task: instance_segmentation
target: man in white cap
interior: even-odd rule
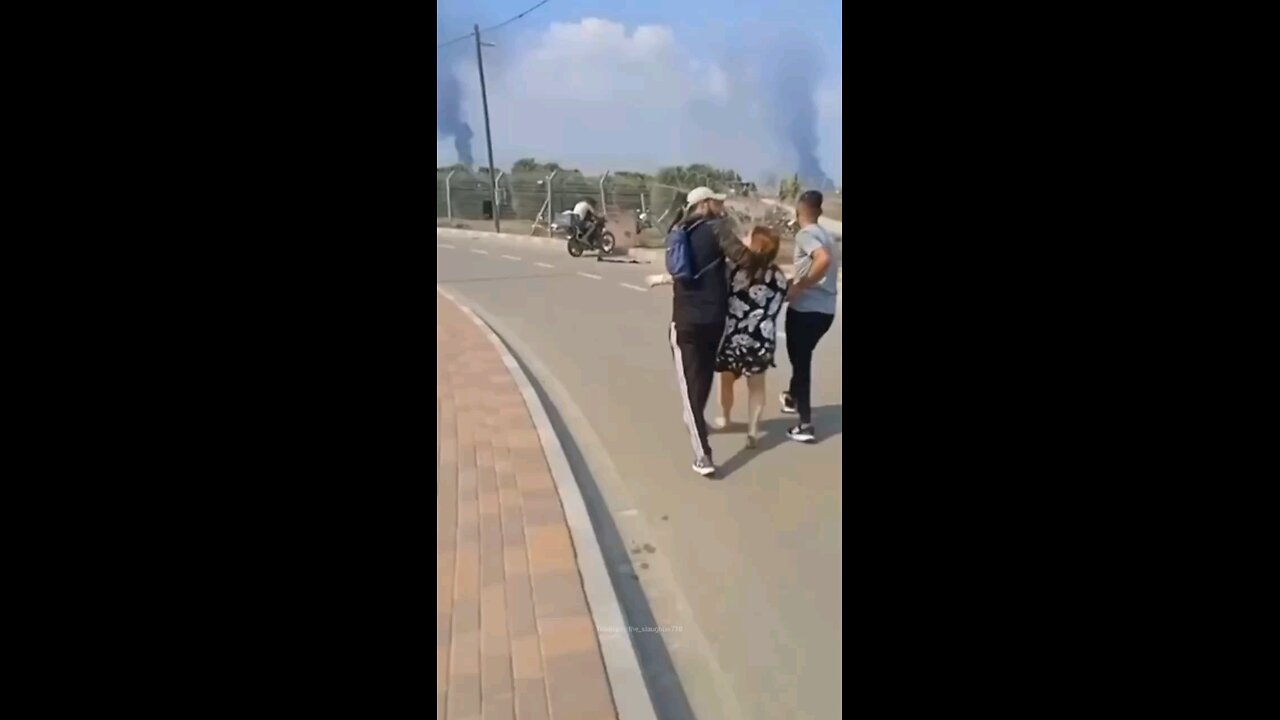
[[[685,423],[688,427],[695,459],[692,468],[705,477],[715,473],[704,414],[713,381],[716,355],[723,333],[728,310],[729,291],[726,273],[712,267],[727,258],[738,263],[751,251],[738,239],[736,224],[724,214],[724,196],[704,186],[696,188],[688,194],[685,212],[676,224],[683,226],[689,234],[694,279],[672,281],[669,276],[651,276],[650,285],[660,282],[673,282],[673,311],[668,333],[675,361]]]
[[[712,210],[719,216],[724,216],[723,202],[727,196],[723,194],[717,194],[707,186],[701,186],[689,192],[686,198],[686,202],[677,213],[669,229],[678,225],[687,218],[692,216],[704,202],[711,201]]]

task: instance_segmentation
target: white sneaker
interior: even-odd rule
[[[722,416],[718,416],[709,423],[712,428],[717,429],[724,429],[728,424],[728,420]]]
[[[798,425],[787,430],[787,436],[793,440],[806,443],[815,441],[816,436],[813,424],[807,425]]]
[[[779,400],[781,404],[781,412],[788,414],[796,414],[798,411],[795,405],[793,398],[789,392],[782,392],[779,396]]]

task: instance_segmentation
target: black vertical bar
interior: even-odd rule
[[[500,232],[500,207],[498,201],[498,190],[493,160],[493,154],[486,86],[483,65],[480,31],[477,23],[474,27],[477,56],[481,89],[489,164],[489,176],[491,183],[493,202],[493,213],[496,232]]]

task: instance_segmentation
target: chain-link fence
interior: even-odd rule
[[[570,209],[579,201],[589,198],[598,208],[603,201],[605,211],[614,217],[646,209],[655,219],[684,202],[685,190],[655,183],[645,178],[632,175],[585,176],[580,173],[561,170],[549,175],[538,172],[497,173],[500,218],[534,220],[541,213],[545,219],[549,205],[550,216]],[[437,218],[487,220],[493,217],[493,187],[487,172],[453,169],[437,171]]]

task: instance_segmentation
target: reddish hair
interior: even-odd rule
[[[779,234],[775,229],[761,225],[755,225],[751,232],[749,246],[751,250],[751,254],[747,256],[746,265],[753,275],[757,275],[772,265],[775,261],[779,250],[781,238]]]

